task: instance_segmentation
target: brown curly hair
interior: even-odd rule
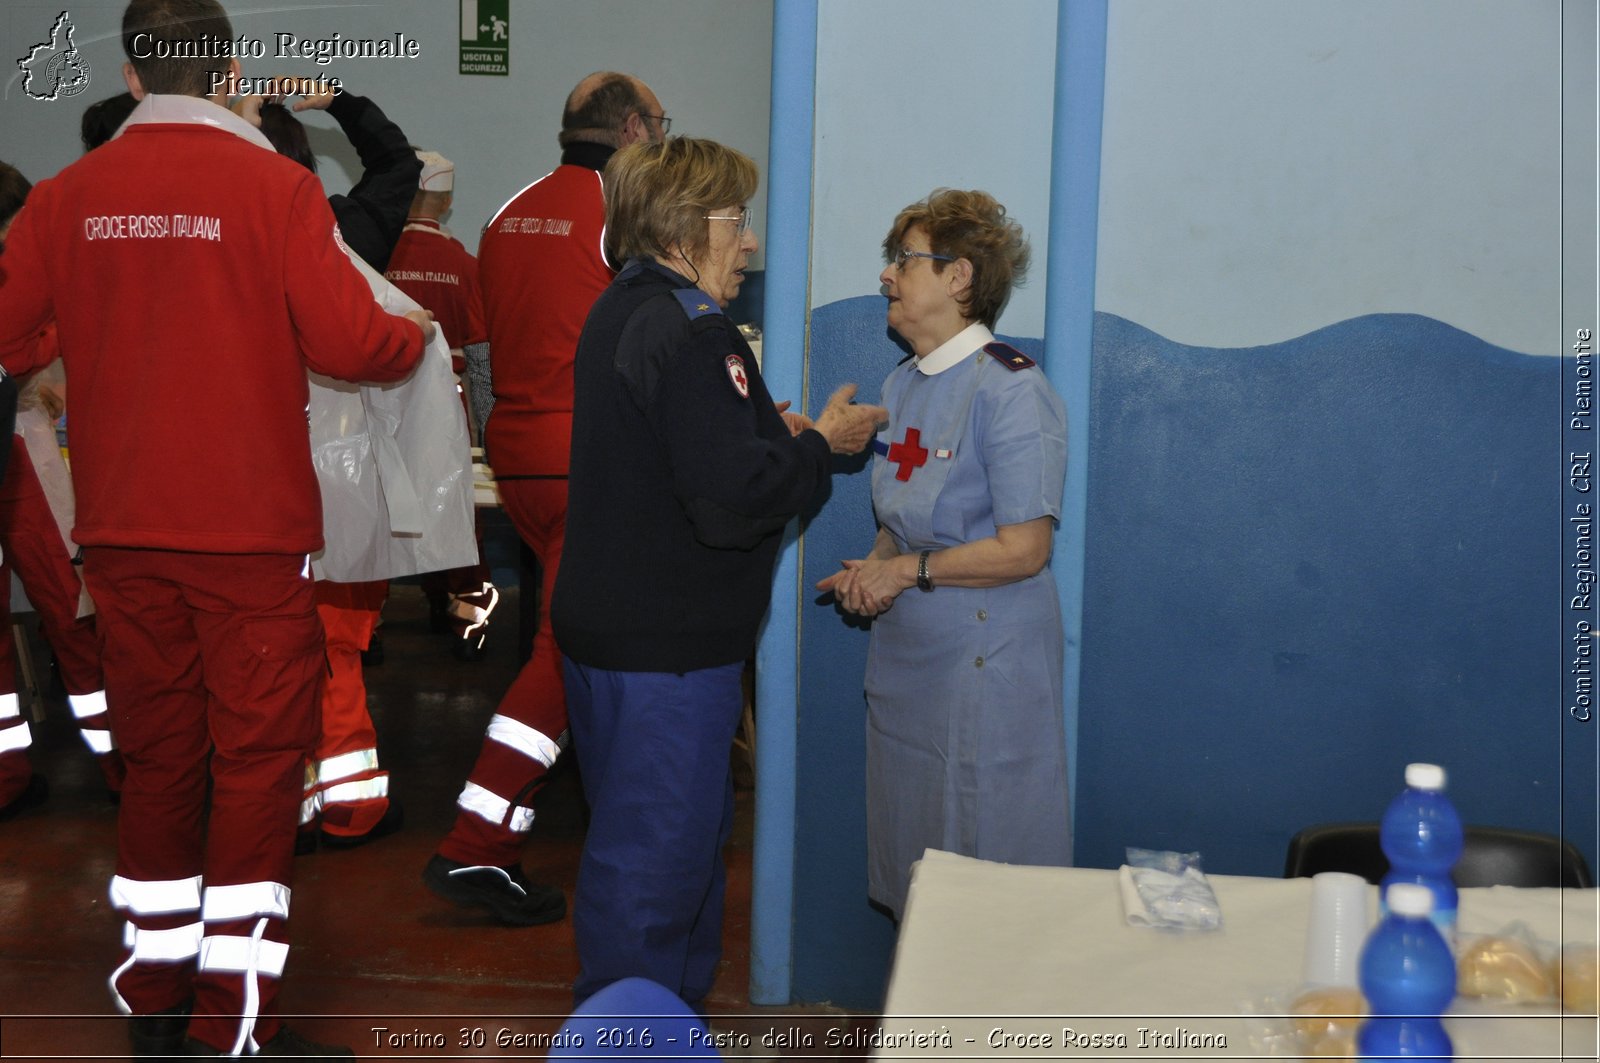
[[[980,190],[961,190],[940,188],[922,200],[907,206],[898,214],[882,245],[886,263],[892,263],[911,229],[919,227],[927,234],[932,252],[966,260],[972,265],[972,282],[959,300],[965,319],[980,322],[992,329],[1013,288],[1023,283],[1030,260],[1030,249],[1020,224],[1006,216],[1006,208],[992,196]],[[930,264],[940,274],[949,263],[935,260]]]

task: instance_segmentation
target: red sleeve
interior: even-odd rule
[[[51,321],[45,325],[39,333],[37,338],[38,352],[38,360],[36,364],[42,366],[48,365],[59,357],[60,351],[59,340],[55,323]]]
[[[483,307],[477,260],[470,255],[465,255],[466,299],[466,307],[467,325],[465,346],[487,341],[488,336]]]
[[[16,217],[7,239],[4,254],[0,256],[0,365],[13,376],[20,376],[54,360],[58,344],[40,342],[42,332],[55,316],[33,220],[38,212],[24,208]]]
[[[309,176],[297,192],[290,219],[283,273],[287,306],[309,369],[339,380],[382,382],[404,378],[421,359],[424,349],[421,330],[413,323],[383,310],[372,297],[371,288],[334,239],[335,219],[318,183]]]

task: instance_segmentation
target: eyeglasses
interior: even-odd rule
[[[951,256],[942,255],[928,252],[915,251],[902,247],[893,257],[892,261],[898,271],[903,271],[908,260],[915,259],[926,259],[949,262],[956,260]]]
[[[664,137],[669,134],[672,122],[671,118],[665,115],[651,115],[640,111],[641,118],[652,119],[659,123],[661,134]]]
[[[702,216],[707,220],[721,220],[738,222],[738,235],[742,237],[748,232],[751,226],[751,213],[749,207],[742,207],[740,214],[735,216],[721,215],[710,215]]]

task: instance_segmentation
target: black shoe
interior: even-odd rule
[[[281,1025],[276,1035],[260,1047],[257,1057],[290,1057],[310,1060],[347,1059],[356,1058],[353,1050],[347,1047],[314,1042],[299,1034],[286,1025]],[[190,1057],[239,1058],[225,1055],[220,1051],[190,1037],[183,1043],[184,1054]]]
[[[404,826],[404,812],[399,802],[391,798],[382,818],[368,831],[359,835],[343,835],[331,833],[324,828],[320,830],[320,844],[325,848],[339,850],[353,849],[397,832]]]
[[[134,1058],[157,1057],[172,1057],[183,1053],[186,1033],[193,1004],[192,1000],[155,1013],[131,1016],[129,1030],[131,1054]]]
[[[47,780],[41,775],[33,774],[25,788],[17,797],[0,809],[0,821],[4,821],[41,804],[48,798],[49,788]]]
[[[385,661],[384,647],[381,635],[374,633],[370,638],[368,647],[360,652],[361,662],[364,667],[374,667],[383,665]]]
[[[554,887],[531,883],[517,865],[503,867],[465,865],[436,854],[430,858],[423,872],[423,882],[436,894],[461,906],[482,908],[490,912],[502,923],[515,926],[532,926],[558,921],[567,913],[563,892]]]

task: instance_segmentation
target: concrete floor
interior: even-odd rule
[[[352,1045],[363,1058],[541,1059],[544,1051],[514,1044],[516,1034],[551,1034],[571,1006],[570,986],[578,968],[570,921],[532,928],[508,929],[433,897],[420,883],[420,871],[453,818],[454,799],[476,755],[483,728],[515,671],[515,590],[506,597],[484,661],[457,663],[442,637],[428,633],[426,604],[416,586],[395,586],[384,617],[385,663],[366,672],[382,760],[407,817],[402,832],[353,851],[315,853],[297,860],[290,962],[279,998],[282,1012],[309,1037]],[[126,1020],[115,1014],[105,979],[121,960],[121,922],[105,897],[113,868],[116,813],[61,699],[44,695],[45,720],[35,726],[34,765],[52,786],[48,802],[0,825],[0,1059],[118,1059],[126,1056]],[[728,854],[729,884],[722,970],[709,1001],[714,1026],[752,1044],[726,1054],[761,1057],[856,1058],[825,1047],[828,1032],[871,1029],[875,1021],[822,1008],[755,1008],[748,1003],[751,827],[751,793],[740,789],[738,820]],[[571,896],[583,834],[583,804],[575,770],[565,760],[541,795],[523,866],[533,881],[558,884]],[[762,1047],[762,1037],[796,1027],[810,1048]],[[43,662],[47,651],[34,637],[34,657]]]

